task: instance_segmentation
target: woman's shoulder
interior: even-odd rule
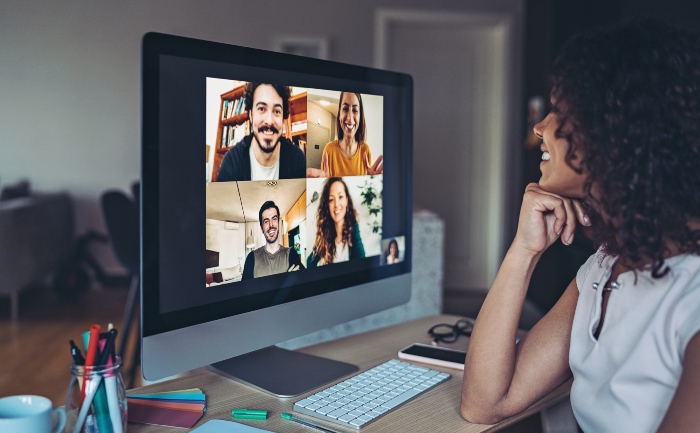
[[[579,269],[576,276],[576,281],[579,291],[586,285],[588,280],[597,280],[601,273],[602,273],[614,262],[615,257],[610,255],[605,252],[604,247],[601,246],[595,253],[591,255],[583,265]]]
[[[339,150],[339,141],[337,140],[332,140],[326,144],[324,148],[324,152],[330,151],[334,151]]]

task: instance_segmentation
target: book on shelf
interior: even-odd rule
[[[291,132],[295,132],[302,131],[307,129],[307,123],[306,119],[301,121],[293,122],[291,125]]]
[[[222,128],[222,133],[220,147],[223,148],[230,147],[241,141],[245,137],[246,133],[246,124],[244,123],[237,126],[227,125]]]
[[[244,113],[244,98],[241,97],[235,100],[223,100],[222,117],[221,121],[238,115]]]

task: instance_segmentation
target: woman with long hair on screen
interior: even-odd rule
[[[384,254],[384,258],[385,258],[384,262],[387,264],[393,264],[399,262],[399,253],[398,244],[396,239],[391,239]]]
[[[379,156],[373,163],[370,147],[366,141],[367,128],[361,93],[341,92],[339,99],[338,112],[336,123],[338,139],[327,143],[322,154],[321,169],[307,168],[307,177],[333,177],[367,175],[377,175],[383,173],[383,156]]]
[[[700,432],[700,199],[700,36],[653,21],[635,20],[618,27],[578,36],[565,45],[554,65],[550,113],[533,128],[542,141],[541,179],[525,188],[517,232],[477,318],[469,344],[462,391],[461,412],[464,419],[487,425],[519,413],[572,377],[571,406],[583,432]],[[532,272],[543,252],[558,240],[570,246],[577,223],[591,227],[598,251],[584,264],[554,307],[516,344],[518,322]]]
[[[307,261],[308,268],[346,261],[357,258],[366,257],[362,241],[356,212],[346,184],[341,178],[328,178],[325,183],[320,198],[317,214],[317,223],[316,236],[312,252]]]

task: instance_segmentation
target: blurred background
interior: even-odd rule
[[[126,0],[118,2],[24,0],[0,2],[0,272],[0,304],[0,358],[14,361],[0,365],[0,396],[23,392],[10,372],[50,346],[52,356],[68,358],[68,338],[79,339],[78,333],[92,320],[120,322],[131,274],[114,253],[109,240],[100,199],[105,191],[116,189],[129,193],[140,174],[140,40],[146,32],[160,32],[268,50],[278,50],[342,62],[408,72],[414,79],[414,208],[432,210],[444,223],[444,260],[441,276],[444,312],[475,315],[515,232],[521,196],[527,183],[539,180],[540,145],[528,132],[548,109],[548,68],[561,45],[573,33],[640,15],[651,16],[694,29],[700,21],[700,2],[676,0],[591,0],[584,2],[560,2],[553,0],[363,0],[348,2],[327,1],[235,0]],[[536,318],[551,307],[593,247],[579,235],[572,247],[553,246],[537,269],[528,297]],[[21,215],[26,233],[17,228],[17,209],[31,199],[44,205]],[[60,383],[60,392],[33,388],[60,404],[66,384]],[[55,278],[83,277],[87,289]],[[84,272],[66,272],[66,266],[80,267]],[[74,328],[57,326],[74,320]]]

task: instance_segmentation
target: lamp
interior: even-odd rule
[[[246,248],[247,248],[251,249],[255,247],[255,243],[254,239],[252,235],[252,229],[250,230],[250,234],[246,239]]]

